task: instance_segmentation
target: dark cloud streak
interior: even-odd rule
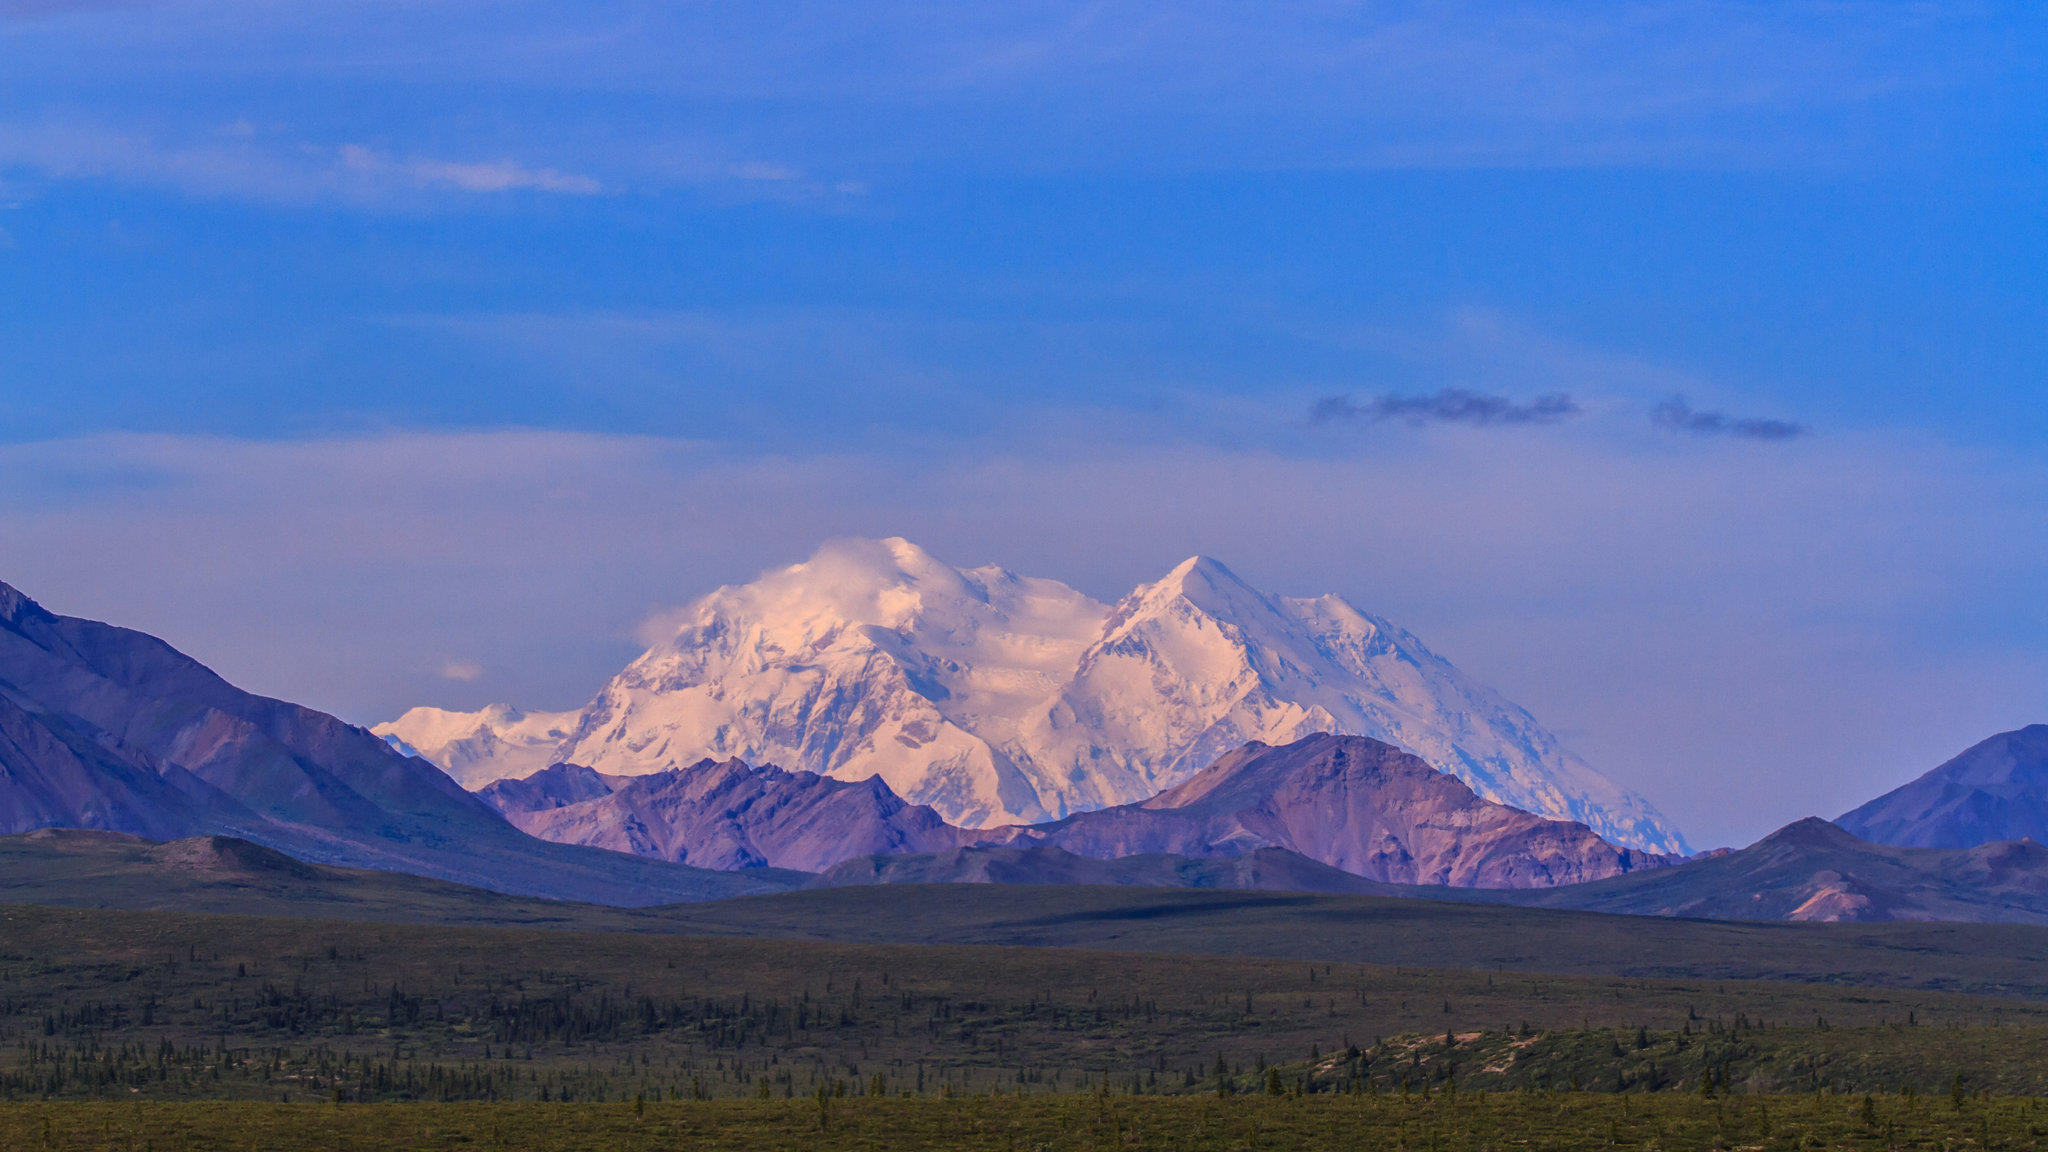
[[[1475,393],[1460,389],[1446,389],[1431,395],[1414,396],[1384,395],[1361,404],[1345,396],[1326,396],[1314,402],[1307,417],[1310,426],[1325,426],[1340,423],[1400,420],[1416,427],[1430,422],[1476,426],[1548,424],[1575,417],[1583,411],[1567,394],[1555,393],[1540,395],[1522,404],[1505,397]]]
[[[1706,412],[1693,410],[1683,397],[1671,397],[1652,409],[1651,419],[1654,424],[1672,430],[1701,436],[1718,435],[1765,441],[1783,441],[1807,435],[1811,431],[1806,425],[1778,419],[1731,416],[1720,412]]]

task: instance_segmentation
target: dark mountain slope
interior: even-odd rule
[[[533,840],[425,761],[399,754],[378,737],[323,713],[243,692],[153,636],[48,612],[13,588],[0,584],[0,732],[0,827],[86,826],[158,836],[227,833],[267,844],[306,860],[435,876],[505,891],[621,903],[653,903],[785,888],[794,878],[733,876]]]
[[[1841,816],[1835,823],[1868,841],[1912,847],[1959,848],[2026,838],[2048,843],[2048,725],[2038,724],[1988,738],[1922,776]]]
[[[1517,894],[1515,902],[1527,905],[1643,915],[1796,921],[1961,921],[2048,924],[2048,848],[2027,840],[1982,845],[1962,850],[1907,848],[1870,843],[1815,817],[1794,823],[1747,848],[1668,869],[1540,893]]]
[[[155,637],[101,623],[51,614],[13,589],[0,584],[0,677],[20,696],[80,724],[108,744],[179,765],[259,813],[285,821],[344,826],[403,813],[447,820],[489,812],[442,773],[425,771],[374,736],[323,713],[243,692]]]
[[[155,837],[177,836],[202,826],[253,829],[264,825],[263,819],[178,766],[154,763],[139,752],[124,756],[94,741],[63,717],[29,709],[0,689],[0,832],[12,833],[53,826],[105,829]]]

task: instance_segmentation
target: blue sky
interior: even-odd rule
[[[54,606],[152,628],[251,686],[373,722],[410,703],[575,705],[628,654],[647,614],[846,534],[905,533],[957,563],[997,561],[1112,596],[1199,550],[1280,592],[1339,591],[1402,623],[1533,709],[1607,771],[1653,796],[1701,843],[1745,839],[1804,813],[1834,814],[1986,734],[2048,713],[2048,389],[2048,16],[2024,4],[1527,4],[117,3],[0,0],[0,575]]]

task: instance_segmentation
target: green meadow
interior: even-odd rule
[[[370,1152],[383,1149],[544,1150],[551,1152],[672,1152],[679,1149],[761,1152],[930,1149],[1047,1152],[1144,1149],[1245,1152],[1262,1149],[1413,1152],[1494,1149],[1576,1152],[1583,1149],[1629,1149],[1647,1152],[1837,1149],[2030,1149],[2048,1139],[2048,1112],[2032,1099],[1977,1099],[1809,1094],[1778,1096],[1625,1095],[1541,1092],[1368,1096],[1128,1097],[1096,1093],[1054,1097],[890,1098],[583,1104],[392,1104],[82,1103],[0,1105],[0,1147],[65,1152],[273,1152]]]

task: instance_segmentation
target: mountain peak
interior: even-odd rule
[[[1916,779],[1838,817],[1837,823],[1864,839],[1878,843],[1914,847],[1961,848],[2031,836],[2038,839],[2048,837],[2048,725],[2036,724],[1988,737]]]
[[[929,805],[954,824],[981,826],[1040,820],[1147,798],[1186,779],[1249,740],[1281,745],[1318,730],[1386,740],[1461,778],[1483,798],[1557,818],[1583,821],[1616,841],[1661,852],[1683,852],[1683,840],[1648,806],[1569,754],[1526,713],[1463,675],[1414,637],[1332,598],[1268,597],[1214,558],[1197,553],[1108,606],[1060,582],[987,567],[955,568],[901,537],[829,540],[805,560],[714,591],[674,614],[672,626],[575,716],[491,726],[444,747],[424,739],[425,715],[376,729],[403,739],[471,787],[567,759],[615,776],[641,775],[732,756],[854,782],[878,774],[902,800]]]
[[[883,538],[844,537],[828,540],[796,568],[815,567],[841,573],[862,572],[872,580],[883,583],[939,575],[951,569],[921,547],[899,535]]]
[[[1251,591],[1250,586],[1221,562],[1205,555],[1197,554],[1183,560],[1152,586],[1156,588],[1168,589],[1185,594],[1194,589],[1231,590],[1241,589]]]
[[[927,616],[937,616],[942,626],[954,615],[989,601],[989,591],[974,575],[944,563],[901,536],[878,539],[848,537],[828,540],[802,562],[768,571],[749,584],[724,586],[680,614],[676,639],[693,638],[705,619],[743,617],[763,623],[775,643],[788,651],[851,625],[914,631]]]
[[[1111,626],[1114,632],[1117,620],[1127,621],[1169,611],[1169,606],[1181,601],[1202,613],[1242,626],[1272,617],[1279,610],[1271,598],[1260,592],[1219,561],[1199,554],[1184,560],[1159,579],[1136,589],[1120,603]]]
[[[1833,849],[1858,846],[1862,843],[1855,835],[1835,824],[1822,818],[1809,816],[1793,822],[1763,838],[1755,847],[1770,845],[1786,845],[1809,849]]]
[[[13,624],[24,614],[37,614],[43,611],[36,602],[10,585],[0,581],[0,623]]]

